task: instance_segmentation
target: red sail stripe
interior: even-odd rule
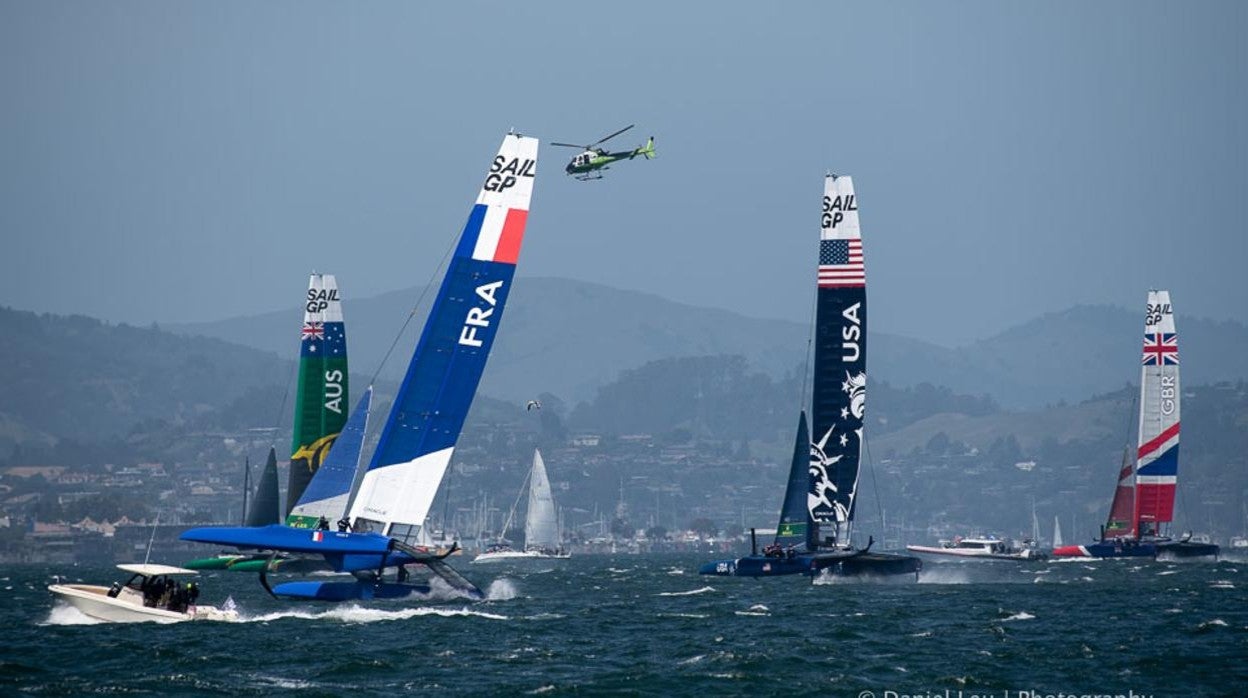
[[[527,220],[528,211],[523,209],[508,209],[493,261],[513,264],[517,263],[519,253]]]
[[[1142,458],[1156,450],[1165,442],[1179,433],[1180,427],[1180,423],[1176,422],[1157,436],[1139,447],[1138,458]]]

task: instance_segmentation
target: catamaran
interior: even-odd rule
[[[866,390],[866,324],[865,269],[856,198],[851,177],[828,175],[825,179],[817,273],[817,304],[812,391],[812,423],[817,441],[808,437],[805,411],[800,415],[789,479],[774,542],[759,555],[755,541],[751,556],[707,563],[699,571],[703,574],[757,577],[796,574],[887,577],[918,574],[922,564],[916,557],[870,551],[873,539],[863,548],[854,547],[851,536],[863,443]]]
[[[1217,557],[1218,545],[1187,539],[1173,540],[1166,529],[1173,520],[1179,448],[1181,392],[1180,388],[1178,342],[1169,291],[1149,290],[1147,302],[1139,403],[1138,448],[1124,454],[1107,522],[1102,528],[1099,540],[1086,544],[1055,547],[1052,555],[1059,557],[1119,558],[1124,557]]]
[[[258,528],[220,527],[191,529],[181,536],[187,540],[251,549],[322,557],[334,571],[353,573],[355,581],[301,581],[278,584],[269,590],[276,596],[300,599],[339,600],[401,597],[430,591],[431,585],[410,581],[407,565],[419,565],[469,597],[482,598],[484,593],[444,561],[452,551],[438,552],[419,545],[420,533],[447,468],[491,350],[511,287],[526,224],[537,163],[538,140],[509,132],[493,159],[460,237],[373,455],[352,499],[344,531],[281,525]],[[395,570],[396,580],[387,582],[387,570]]]
[[[525,529],[525,544],[523,550],[516,550],[501,542],[492,546],[473,560],[471,564],[526,560],[569,559],[571,555],[564,550],[560,540],[557,514],[549,480],[540,451],[535,450],[532,466],[526,478],[529,493]],[[509,528],[516,508],[514,504],[503,529],[504,534]]]
[[[318,517],[310,517],[293,511],[333,449],[347,419],[348,393],[348,360],[340,293],[334,275],[312,273],[304,299],[304,313],[300,336],[300,362],[285,517],[280,507],[275,447],[271,450],[250,508],[244,506],[246,516],[243,526],[256,527],[279,523],[285,518],[290,526],[312,527],[318,523]],[[186,562],[186,568],[199,570],[220,569],[251,572],[276,569],[292,562],[288,555],[223,553]],[[358,449],[350,465],[354,474]],[[348,476],[347,492],[351,484]]]

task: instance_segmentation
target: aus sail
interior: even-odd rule
[[[346,339],[339,292],[334,275],[313,273],[305,299],[303,324],[301,330],[300,361],[286,511],[287,518],[301,497],[341,431],[348,417],[348,381]]]
[[[819,539],[821,526],[829,527],[833,543],[848,544],[848,526],[853,516],[863,432],[866,392],[866,283],[862,240],[859,227],[857,202],[851,177],[830,175],[825,179],[817,269],[817,304],[812,391],[810,466],[810,486],[807,496],[812,545],[828,541]]]

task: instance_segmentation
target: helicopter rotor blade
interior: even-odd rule
[[[591,145],[590,147],[598,145],[603,143],[633,128],[635,124],[628,126],[613,133],[607,136],[602,138]]]
[[[552,146],[571,147],[586,150],[590,148],[590,146],[573,144],[556,142],[548,143]]]

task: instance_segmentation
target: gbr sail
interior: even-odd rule
[[[489,355],[510,290],[525,229],[537,163],[538,139],[509,133],[492,161],[460,238],[391,411],[350,511],[355,530],[371,530],[405,541],[416,539],[445,473]]]
[[[1158,535],[1161,525],[1172,521],[1177,480],[1180,422],[1180,398],[1178,342],[1169,291],[1150,290],[1148,294],[1143,350],[1137,458],[1135,468],[1136,488],[1134,521],[1138,524],[1137,534],[1141,536]]]
[[[348,380],[345,329],[338,288],[334,275],[313,273],[310,279],[305,301],[305,311],[301,334],[300,362],[286,511],[287,517],[299,500],[329,451],[347,419],[348,401]]]
[[[817,307],[812,388],[810,479],[807,502],[811,525],[810,544],[849,545],[849,526],[853,519],[863,433],[866,390],[866,325],[865,270],[857,204],[851,177],[830,175],[825,180],[818,257],[817,286]],[[830,529],[831,536],[824,535],[823,527]]]

